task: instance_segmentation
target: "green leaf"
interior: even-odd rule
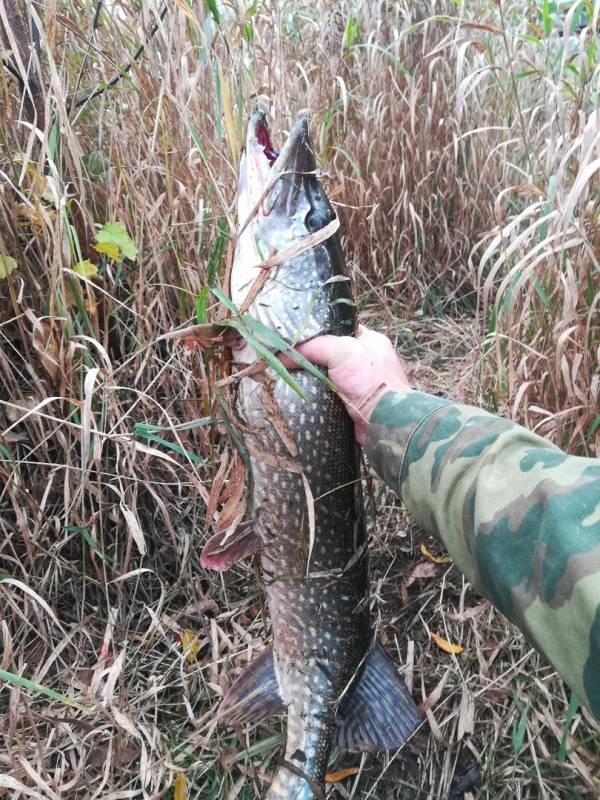
[[[261,755],[266,751],[279,746],[284,741],[284,737],[283,733],[277,733],[258,741],[252,745],[250,747],[239,752],[231,758],[231,763],[235,763],[243,760],[249,757]]]
[[[17,268],[17,263],[15,259],[9,256],[0,255],[0,280],[4,279],[10,274]]]
[[[540,281],[536,279],[535,286],[535,291],[542,301],[545,307],[548,308],[550,307],[551,303],[550,299],[544,289]]]
[[[241,318],[232,317],[222,321],[220,324],[226,327],[234,328],[251,345],[258,355],[266,361],[269,367],[273,369],[277,374],[304,402],[309,403],[308,399],[293,379],[291,375],[279,358],[253,335],[244,322],[248,321]]]
[[[98,554],[100,558],[108,563],[118,563],[112,558],[104,554],[100,549],[87,529],[82,527],[73,525],[66,528],[66,531],[70,533],[79,533],[85,540],[92,550]]]
[[[237,307],[235,305],[218,287],[211,287],[211,291],[214,296],[230,311],[234,314],[238,313]]]
[[[356,17],[350,16],[347,21],[344,36],[344,46],[346,49],[350,49],[360,34],[360,22]]]
[[[209,286],[213,286],[225,251],[228,229],[226,218],[220,218],[217,223],[218,233],[214,248],[210,256],[207,267],[207,277]]]
[[[547,38],[549,36],[552,30],[551,4],[548,0],[543,0],[542,5],[542,20],[543,24],[544,34]]]
[[[248,511],[251,512],[253,503],[253,476],[250,455],[242,439],[237,433],[234,426],[229,418],[229,409],[226,401],[221,391],[217,390],[216,396],[222,411],[222,421],[233,444],[242,459],[246,469],[246,474],[248,485],[248,500],[249,506]]]
[[[513,746],[515,754],[519,754],[522,748],[525,734],[527,727],[527,717],[531,702],[530,698],[528,697],[526,704],[521,713],[519,720],[515,720],[513,724],[513,735],[512,733]]]
[[[97,266],[88,259],[86,259],[77,263],[73,267],[73,271],[82,276],[87,278],[92,277],[96,277],[98,273]]]
[[[200,139],[198,131],[194,129],[190,124],[188,128],[191,137],[200,154],[205,161],[207,160],[207,154],[206,149]]]
[[[221,422],[220,418],[216,417],[206,417],[187,423],[179,424],[175,426],[162,426],[145,423],[134,423],[134,433],[144,432],[145,433],[149,432],[153,433],[160,432],[184,431],[191,430],[212,425]]]
[[[52,126],[49,132],[48,139],[48,152],[51,160],[55,160],[56,151],[59,133],[60,133],[60,125],[57,119]]]
[[[209,287],[204,287],[199,293],[195,302],[196,318],[197,324],[207,324],[206,302],[209,292]]]
[[[221,19],[220,14],[216,0],[206,0],[206,4],[212,15],[217,25],[220,25]]]
[[[572,693],[570,699],[559,749],[558,755],[557,757],[558,761],[563,763],[566,761],[568,753],[567,740],[570,725],[578,709],[580,702],[578,696],[574,693]]]
[[[133,431],[141,438],[149,442],[159,444],[180,456],[189,460],[194,463],[202,465],[206,463],[205,460],[184,448],[177,443],[171,442],[144,429],[144,424],[136,424]]]
[[[131,260],[135,260],[138,254],[138,249],[133,241],[128,234],[123,224],[119,222],[107,222],[103,226],[96,235],[96,239],[97,245],[95,249],[100,252],[104,252],[113,257],[118,259],[121,254]]]
[[[303,356],[289,343],[276,332],[266,326],[262,323],[248,316],[244,315],[241,319],[261,340],[266,342],[271,347],[287,355],[301,367],[323,383],[332,391],[336,391],[335,386],[322,371]]]
[[[600,427],[600,414],[596,416],[596,417],[590,428],[588,435],[590,439],[596,432]]]
[[[52,699],[84,712],[90,711],[90,709],[76,702],[62,694],[40,684],[13,673],[0,669],[0,681],[4,681],[33,691],[39,694],[42,694]]]

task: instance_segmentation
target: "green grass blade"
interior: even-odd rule
[[[60,702],[78,710],[89,713],[91,709],[78,703],[77,702],[54,690],[16,674],[0,669],[0,680],[32,691],[36,693],[44,695],[58,702]]]

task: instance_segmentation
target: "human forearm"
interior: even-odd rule
[[[600,466],[596,461],[568,456],[544,440],[521,427],[477,409],[459,405],[422,393],[409,391],[384,394],[370,418],[366,447],[371,462],[380,475],[399,492],[414,519],[444,543],[462,572],[535,643],[600,719]]]

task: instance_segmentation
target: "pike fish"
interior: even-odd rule
[[[360,481],[359,458],[352,422],[338,396],[323,380],[303,369],[292,373],[300,394],[272,369],[241,378],[237,400],[252,468],[252,518],[229,535],[215,534],[203,549],[202,562],[208,568],[224,569],[245,555],[259,553],[272,627],[273,644],[242,672],[225,696],[220,710],[233,722],[255,722],[269,715],[287,714],[287,739],[284,757],[267,794],[268,800],[283,798],[302,800],[324,797],[326,767],[333,748],[384,751],[399,747],[413,731],[420,714],[389,656],[375,639],[369,612],[367,547]],[[256,112],[251,119],[240,167],[238,202],[239,233],[231,275],[231,297],[238,308],[246,308],[248,315],[293,345],[322,333],[349,335],[355,332],[356,314],[338,235],[334,231],[336,217],[320,180],[305,117],[296,124],[279,154],[274,150],[264,113]],[[258,360],[256,350],[247,343],[234,356],[241,369]]]

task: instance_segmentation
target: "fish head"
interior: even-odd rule
[[[246,226],[241,232],[242,238],[248,228],[260,251],[267,251],[263,261],[274,251],[280,251],[296,244],[308,235],[322,229],[336,217],[319,177],[313,144],[310,137],[306,117],[302,117],[293,128],[280,152],[274,149],[265,113],[255,112],[252,116],[248,129],[245,148],[240,165],[238,196],[238,218],[242,226]]]
[[[296,123],[279,153],[273,146],[265,114],[256,111],[251,118],[240,166],[238,189],[238,234],[231,278],[231,297],[238,308],[251,296],[248,313],[290,341],[303,341],[322,332],[352,333],[354,326],[354,314],[349,282],[344,275],[344,261],[338,237],[335,233],[322,242],[302,247],[303,242],[337,219],[320,179],[313,144],[309,134],[307,118],[303,117]],[[255,283],[264,264],[271,259],[276,265],[266,267],[270,273],[257,290]],[[290,252],[290,258],[281,257]]]

